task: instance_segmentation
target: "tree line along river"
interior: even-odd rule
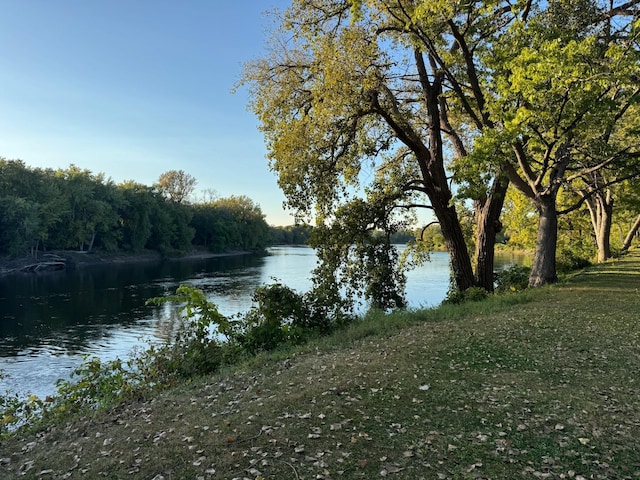
[[[137,264],[90,267],[73,271],[38,274],[16,274],[0,277],[0,372],[0,393],[13,392],[23,395],[34,394],[42,397],[54,393],[56,379],[68,378],[73,369],[79,365],[85,355],[96,356],[104,360],[126,357],[133,349],[167,337],[179,319],[173,305],[152,306],[144,305],[147,299],[174,293],[178,285],[185,283],[202,289],[225,316],[247,311],[251,305],[251,296],[256,287],[277,280],[302,293],[311,286],[310,273],[317,263],[314,251],[307,247],[271,247],[265,255],[246,255]],[[432,254],[431,261],[409,273],[406,293],[409,306],[413,308],[435,306],[443,300],[449,285],[450,272],[447,253],[437,252]],[[522,262],[522,257],[499,256],[497,267]]]

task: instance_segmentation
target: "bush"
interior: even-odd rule
[[[150,299],[147,303],[162,304],[169,302],[181,302],[180,312],[184,317],[184,321],[178,329],[173,339],[158,348],[152,347],[140,357],[137,366],[140,371],[150,378],[146,381],[155,381],[161,383],[171,383],[171,376],[187,377],[215,372],[222,364],[231,362],[238,352],[234,342],[238,334],[238,327],[237,323],[219,313],[216,305],[206,299],[204,292],[188,285],[179,285],[175,295]]]
[[[455,304],[459,304],[467,302],[475,302],[482,301],[488,298],[489,294],[487,291],[482,288],[476,287],[471,287],[463,291],[456,289],[450,288],[447,294],[446,298],[443,303]]]
[[[530,273],[531,269],[525,266],[512,265],[511,267],[500,271],[495,274],[495,286],[496,292],[502,293],[509,292],[515,292],[523,290],[528,287]]]
[[[253,300],[257,305],[250,310],[244,317],[244,325],[245,331],[237,337],[243,349],[252,354],[265,350],[272,350],[283,344],[297,344],[303,341],[310,330],[310,312],[306,305],[303,297],[288,287],[280,283],[276,283],[257,288],[254,293]]]
[[[591,265],[590,260],[583,255],[580,254],[568,249],[564,249],[557,253],[556,264],[557,273],[566,273],[585,268]]]

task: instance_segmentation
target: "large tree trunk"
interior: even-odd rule
[[[457,288],[462,291],[474,286],[474,276],[470,258],[455,207],[451,205],[439,208],[434,204],[434,213],[438,219],[445,242],[447,250],[450,256],[453,279]]]
[[[635,221],[628,233],[623,243],[622,247],[622,251],[626,251],[629,249],[633,239],[640,228],[640,216],[639,214]]]
[[[478,286],[490,292],[494,291],[494,265],[495,245],[497,233],[502,230],[502,225],[499,218],[503,207],[505,197],[509,182],[506,176],[499,176],[494,179],[490,193],[483,201],[476,201],[476,234],[475,257],[476,264],[475,283]]]
[[[422,176],[424,189],[430,200],[433,211],[440,224],[445,243],[450,256],[453,279],[457,288],[462,291],[474,286],[473,268],[458,216],[454,205],[445,166],[442,122],[440,99],[443,90],[444,73],[440,71],[430,79],[421,52],[416,48],[414,56],[427,106],[429,131],[429,140],[427,144],[412,128],[407,128],[403,121],[397,122],[393,116],[387,114],[388,122],[397,133],[399,138],[415,153]],[[375,97],[376,107],[381,108]],[[436,59],[431,58],[432,65]]]
[[[554,195],[540,195],[536,200],[536,204],[539,214],[539,219],[537,239],[532,268],[529,280],[529,286],[533,287],[537,287],[557,281],[556,262],[556,255],[558,223],[555,200]]]
[[[604,262],[611,257],[610,236],[612,223],[613,207],[613,198],[610,191],[599,191],[595,193],[593,197],[586,201],[590,213],[591,221],[595,236],[598,253],[598,262]]]
[[[610,235],[612,222],[613,204],[602,205],[598,212],[599,216],[598,228],[596,231],[596,240],[598,251],[598,262],[603,262],[610,258],[611,258]]]

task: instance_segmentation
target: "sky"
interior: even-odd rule
[[[265,12],[287,7],[289,0],[108,0],[0,0],[3,22],[0,32],[0,157],[23,160],[29,167],[66,168],[72,163],[95,174],[103,173],[117,183],[130,179],[150,186],[167,170],[183,170],[197,179],[196,192],[212,189],[220,196],[246,195],[260,206],[270,225],[292,225],[292,216],[282,208],[284,197],[278,187],[276,177],[268,168],[264,141],[254,114],[247,110],[248,95],[245,87],[231,93],[242,74],[243,63],[265,55],[264,45],[274,18]]]

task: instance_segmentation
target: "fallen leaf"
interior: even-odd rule
[[[386,476],[389,474],[394,474],[402,472],[405,469],[394,465],[387,465],[381,470],[380,475],[382,476]]]

